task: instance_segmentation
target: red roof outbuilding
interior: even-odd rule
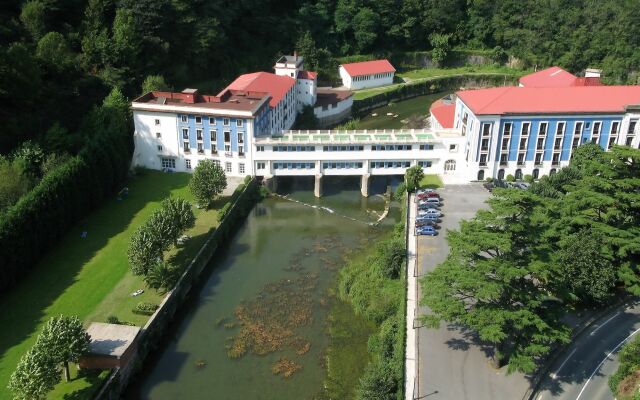
[[[430,108],[430,112],[432,115],[440,124],[444,129],[449,129],[454,127],[455,105],[454,103],[446,103],[441,100],[437,100],[432,104]]]
[[[358,76],[369,75],[381,73],[386,73],[395,72],[395,69],[387,59],[380,60],[376,60],[355,63],[343,64],[341,65],[345,70],[351,77]]]
[[[257,72],[241,75],[225,88],[221,93],[227,90],[233,90],[259,92],[265,92],[271,94],[270,106],[275,107],[284,98],[287,93],[295,84],[296,80],[287,76],[281,76],[265,72]]]
[[[576,76],[559,67],[555,66],[550,68],[549,68],[526,75],[519,79],[520,84],[525,87],[564,87],[573,86],[576,79]]]
[[[640,86],[577,86],[548,88],[524,87],[503,87],[461,91],[457,92],[458,97],[477,115],[532,114],[589,113],[623,113],[628,105],[640,105]]]

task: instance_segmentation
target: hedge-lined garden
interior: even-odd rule
[[[133,148],[130,128],[131,124],[127,101],[118,90],[114,89],[101,106],[94,109],[86,118],[80,130],[87,140],[87,144],[79,153],[45,176],[34,189],[27,193],[13,206],[9,208],[0,220],[0,292],[4,292],[29,272],[45,252],[53,246],[74,225],[102,203],[109,196],[121,188],[128,172]]]

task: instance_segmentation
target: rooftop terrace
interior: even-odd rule
[[[282,134],[265,137],[257,137],[255,140],[256,144],[313,143],[413,143],[418,143],[422,142],[427,143],[435,141],[441,136],[448,136],[452,134],[460,134],[451,130],[436,131],[425,129],[385,129],[383,130],[291,130],[282,132]]]

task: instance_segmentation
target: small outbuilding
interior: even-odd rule
[[[345,64],[340,65],[339,72],[344,86],[349,89],[359,89],[377,87],[389,85],[393,83],[394,75],[396,70],[386,58],[385,59],[377,60]]]
[[[86,331],[91,337],[90,349],[88,354],[80,358],[79,363],[80,368],[87,369],[109,369],[118,367],[122,368],[127,365],[135,354],[137,349],[137,338],[140,331],[140,327],[124,325],[103,323],[92,323]]]

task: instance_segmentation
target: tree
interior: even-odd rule
[[[369,50],[377,38],[378,20],[378,15],[369,8],[362,7],[354,17],[352,23],[353,25],[354,35],[359,52],[365,52]]]
[[[545,227],[543,213],[544,207],[539,198],[528,191],[496,189],[493,197],[488,202],[491,209],[479,211],[474,220],[462,221],[460,231],[450,231],[447,237],[451,250],[446,260],[422,279],[423,293],[421,303],[431,308],[432,314],[424,317],[425,322],[432,327],[439,325],[440,320],[463,325],[478,333],[480,339],[495,345],[493,360],[496,367],[508,362],[508,371],[532,372],[536,368],[535,360],[549,351],[555,343],[568,342],[571,330],[559,321],[562,310],[557,302],[547,301],[554,286],[547,281],[547,268],[539,262],[538,253]]]
[[[314,70],[318,68],[319,62],[318,52],[316,48],[316,44],[311,34],[311,32],[307,30],[299,38],[296,43],[296,49],[300,55],[304,58],[305,67],[310,70]]]
[[[405,179],[407,190],[411,192],[415,191],[420,185],[420,183],[424,177],[424,173],[422,167],[419,165],[415,165],[415,166],[408,168],[405,173]]]
[[[169,234],[171,239],[175,243],[181,234],[187,229],[192,228],[195,224],[195,216],[191,204],[185,200],[180,198],[173,198],[169,197],[161,202],[160,217],[167,222],[162,225],[167,225],[173,228]]]
[[[36,40],[40,39],[46,31],[46,16],[47,12],[45,3],[36,0],[31,0],[23,4],[21,11],[20,19],[26,29],[32,36]]]
[[[37,57],[44,61],[58,71],[62,71],[74,63],[74,56],[64,36],[57,32],[49,32],[42,37],[38,42],[36,52]]]
[[[219,195],[227,186],[226,176],[220,165],[216,164],[211,160],[203,160],[198,163],[190,180],[189,185],[190,190],[196,199],[199,205],[207,207],[210,205],[215,196]]]
[[[301,113],[297,117],[295,123],[296,126],[295,129],[308,129],[312,130],[314,129],[318,129],[319,122],[314,112],[313,107],[309,105],[305,105]]]
[[[25,175],[34,180],[38,179],[41,175],[41,167],[45,159],[45,154],[41,147],[37,144],[30,141],[26,141],[12,153],[14,163],[18,163]]]
[[[31,189],[31,180],[25,175],[21,165],[6,158],[0,157],[0,213],[7,208],[13,205],[26,193]]]
[[[55,153],[50,153],[42,164],[41,167],[41,173],[43,177],[45,176],[65,163],[70,159],[70,156],[66,153],[59,154]]]
[[[397,379],[391,367],[387,363],[381,362],[376,362],[368,365],[359,383],[359,388],[357,394],[357,400],[392,400],[397,398],[396,394],[397,390]]]
[[[49,355],[55,364],[63,364],[64,370],[65,380],[69,382],[69,362],[78,362],[79,358],[89,350],[90,338],[89,334],[83,328],[82,323],[77,316],[69,317],[61,315],[60,316],[51,318],[46,324],[43,330],[39,336],[34,347],[40,351]]]
[[[450,45],[449,41],[451,37],[451,34],[434,33],[429,36],[429,40],[432,47],[432,59],[435,64],[439,66],[444,62],[447,57],[450,50]]]
[[[15,370],[12,374],[9,382],[8,387],[13,393],[14,399],[23,400],[36,400],[45,399],[48,394],[60,380],[60,375],[56,363],[48,353],[42,349],[34,347],[26,352],[20,360]]]
[[[181,270],[177,267],[175,267],[163,261],[158,261],[148,271],[144,278],[145,282],[149,288],[156,289],[161,294],[165,294],[166,292],[174,287],[181,275]]]
[[[134,275],[146,275],[150,266],[154,265],[158,260],[162,259],[163,247],[162,241],[157,237],[157,233],[146,224],[136,229],[131,238],[127,252],[128,261]]]
[[[577,301],[589,305],[603,305],[608,303],[616,283],[616,269],[607,253],[607,249],[602,245],[607,241],[597,232],[593,232],[585,229],[562,239],[559,251],[555,252],[556,262],[555,268],[559,276],[559,286],[556,290],[560,293],[568,289],[570,301]]]
[[[142,85],[142,94],[145,94],[149,92],[156,91],[166,91],[170,90],[169,85],[165,81],[164,77],[161,75],[148,75],[145,79]]]

